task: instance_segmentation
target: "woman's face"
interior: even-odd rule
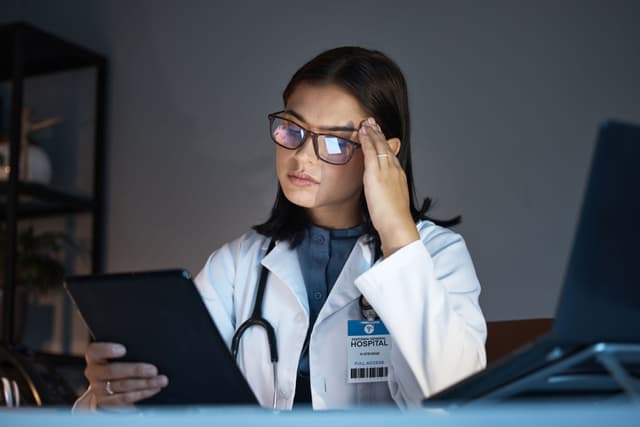
[[[306,209],[312,222],[317,225],[330,228],[348,228],[361,223],[360,198],[363,182],[364,165],[362,149],[355,150],[350,161],[343,165],[333,165],[318,159],[314,151],[312,137],[309,136],[302,146],[292,150],[276,145],[276,169],[281,188],[289,201]],[[283,115],[310,130],[319,133],[329,133],[358,142],[357,130],[361,122],[368,117],[356,99],[343,89],[335,85],[300,83],[291,94],[287,102]],[[329,129],[339,128],[352,128],[354,131],[338,131]]]

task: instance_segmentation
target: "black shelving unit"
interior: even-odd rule
[[[0,221],[6,223],[7,235],[6,259],[0,261],[5,263],[2,342],[9,349],[14,345],[14,327],[17,227],[20,219],[54,217],[84,213],[92,216],[91,273],[103,272],[104,228],[104,169],[105,147],[104,143],[106,82],[107,62],[104,56],[22,22],[0,25],[0,80],[11,84],[11,95],[9,121],[10,157],[10,173],[8,181],[0,182]],[[96,69],[94,157],[93,162],[93,195],[86,197],[71,194],[37,183],[20,181],[20,141],[21,137],[24,82],[26,78],[81,69]]]

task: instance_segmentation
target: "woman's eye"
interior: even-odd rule
[[[328,154],[341,154],[345,149],[348,144],[348,142],[339,137],[329,136],[325,136],[324,140],[325,142],[326,150]]]
[[[288,126],[286,129],[286,131],[289,136],[292,136],[300,138],[302,137],[302,129],[297,126],[293,125],[294,126]]]
[[[280,125],[288,131],[296,132],[301,130],[300,126],[299,126],[295,123],[287,120],[286,119],[282,119],[282,124]]]

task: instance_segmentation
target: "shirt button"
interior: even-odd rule
[[[289,390],[288,390],[281,388],[278,391],[278,397],[285,400],[288,400],[290,396]]]
[[[326,241],[325,240],[324,236],[317,234],[316,233],[313,237],[313,240],[315,243],[322,244]]]
[[[313,294],[313,296],[315,300],[319,300],[323,298],[323,296],[322,292],[318,291],[315,291]]]

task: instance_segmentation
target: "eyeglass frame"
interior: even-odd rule
[[[317,158],[322,161],[329,164],[338,166],[348,164],[351,160],[356,149],[362,148],[360,143],[343,137],[328,133],[316,133],[306,128],[296,121],[289,118],[282,117],[280,114],[287,113],[287,110],[282,110],[277,112],[268,114],[269,122],[269,129],[271,138],[274,143],[279,146],[289,150],[296,150],[303,146],[309,135],[311,136],[313,148]],[[318,136],[327,136],[341,139],[351,144],[353,148],[348,159],[343,163],[334,163],[320,157],[318,149]],[[275,119],[284,120],[295,124],[304,132],[302,141],[299,146],[293,148],[282,145],[276,141],[271,128]],[[353,132],[358,132],[359,129],[353,129]]]

